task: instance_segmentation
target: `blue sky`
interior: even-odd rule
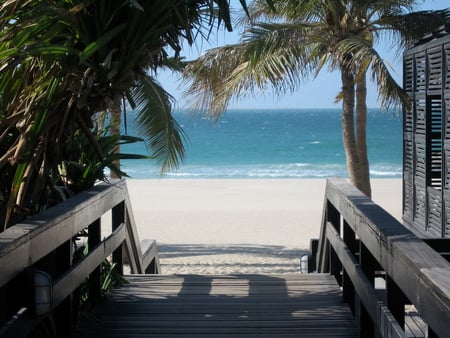
[[[340,78],[338,73],[329,73],[324,70],[315,78],[301,84],[294,93],[289,93],[280,97],[274,96],[272,92],[257,93],[257,97],[247,97],[236,100],[230,104],[229,108],[249,109],[294,108],[319,108],[340,107],[340,103],[334,103],[335,99],[340,87]],[[193,47],[184,48],[183,55],[188,60],[194,59],[207,49],[226,44],[237,42],[239,38],[238,32],[220,32],[206,41],[197,41]],[[186,99],[183,93],[186,88],[180,85],[181,81],[178,75],[175,75],[168,72],[161,72],[158,76],[158,81],[163,85],[166,90],[174,96],[177,101],[177,107],[182,108],[186,107]],[[392,72],[400,83],[401,82],[402,72],[402,62],[401,58],[395,56],[390,50],[389,41],[384,41],[384,45],[378,46],[378,51],[386,61],[392,68]],[[427,1],[416,1],[419,5],[418,10],[443,9],[450,6],[449,0],[429,0]],[[368,97],[367,101],[369,107],[379,107],[376,88],[372,83],[368,83]],[[237,2],[232,0],[232,4]]]

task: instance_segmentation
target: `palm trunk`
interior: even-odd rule
[[[114,105],[114,106],[111,110],[111,135],[120,135],[121,113],[121,109],[120,100],[117,100]],[[120,153],[120,145],[118,141],[113,150],[114,153]],[[120,160],[118,159],[113,162],[113,165],[120,169]],[[120,178],[115,172],[111,171],[110,173],[110,177],[113,178]]]
[[[367,95],[366,80],[366,73],[358,78],[356,85],[356,139],[359,162],[358,179],[360,185],[358,188],[369,197],[371,197],[371,191],[370,176],[368,156],[367,145],[366,124],[367,126],[367,108],[366,99]]]
[[[355,134],[355,120],[354,116],[355,102],[355,91],[354,76],[343,67],[341,69],[342,88],[343,96],[342,121],[343,141],[344,149],[346,156],[347,171],[351,182],[354,185],[359,189],[361,185],[359,171],[360,166],[357,146]]]

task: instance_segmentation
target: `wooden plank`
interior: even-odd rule
[[[406,309],[405,324],[405,333],[407,337],[418,337],[423,338],[427,337],[427,325],[423,321],[420,316],[417,312],[415,308],[410,306]]]
[[[159,261],[159,256],[158,251],[157,244],[155,240],[143,239],[141,241],[142,255],[143,265],[145,268],[145,273],[157,274],[161,274],[161,269]]]
[[[122,202],[112,208],[111,213],[111,227],[112,231],[113,231],[122,224],[126,223],[125,216],[125,202]],[[112,257],[112,264],[115,264],[116,268],[116,272],[121,275],[125,274],[124,273],[124,263],[126,259],[130,257],[124,257],[124,253],[126,253],[125,245],[122,245],[113,252]]]
[[[129,196],[128,191],[125,186],[125,203],[127,207],[125,211],[126,222],[127,226],[127,246],[129,247],[128,252],[132,251],[134,257],[136,261],[136,266],[131,265],[131,273],[145,273],[147,266],[145,266],[143,261],[141,244],[138,236],[135,219],[131,209],[127,209],[129,205],[131,208],[131,201]]]
[[[74,337],[165,337],[218,337],[222,336],[257,337],[359,337],[359,328],[349,309],[342,301],[342,294],[334,278],[327,274],[295,274],[291,275],[223,275],[157,275],[128,277],[130,284],[114,290],[107,303],[97,307],[92,315],[96,318],[95,322],[82,322]]]

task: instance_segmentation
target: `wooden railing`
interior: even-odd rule
[[[123,274],[124,263],[129,264],[131,273],[159,273],[159,264],[157,248],[155,241],[144,241],[141,247],[136,229],[125,181],[116,180],[97,185],[89,191],[83,192],[35,216],[0,233],[0,337],[25,337],[36,329],[49,331],[53,335],[59,337],[70,337],[77,312],[81,284],[88,288],[89,302],[98,301],[101,295],[102,279],[101,264],[108,258],[117,268],[119,274]],[[52,295],[48,313],[37,315],[35,308],[36,295],[40,286],[33,284],[37,272],[50,277],[49,291]],[[88,252],[79,259],[74,259],[74,248],[85,233]]]
[[[416,236],[380,207],[345,180],[329,180],[327,184],[322,225],[316,260],[318,272],[333,274],[342,287],[344,300],[349,304],[360,323],[362,337],[405,337],[405,305],[413,304],[428,328],[428,337],[448,337],[450,324],[450,264],[438,253]]]

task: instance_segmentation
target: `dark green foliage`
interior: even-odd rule
[[[140,133],[153,153],[153,157],[162,160],[162,171],[176,167],[184,157],[183,132],[172,116],[172,98],[152,77],[159,68],[181,70],[180,52],[184,41],[192,45],[196,37],[205,37],[219,23],[231,28],[228,1],[216,0],[160,0],[156,1],[120,0],[50,0],[46,1],[6,0],[0,6],[0,147],[0,172],[2,176],[0,191],[0,207],[4,228],[50,205],[57,196],[54,185],[62,179],[76,191],[89,187],[97,179],[103,178],[103,168],[108,167],[119,176],[125,175],[114,162],[116,155],[109,151],[113,142],[134,140],[116,137],[113,130],[120,122],[120,112],[124,98],[135,109],[140,128]],[[99,112],[111,113],[112,134],[98,134],[94,127]],[[58,177],[60,172],[69,177]]]

